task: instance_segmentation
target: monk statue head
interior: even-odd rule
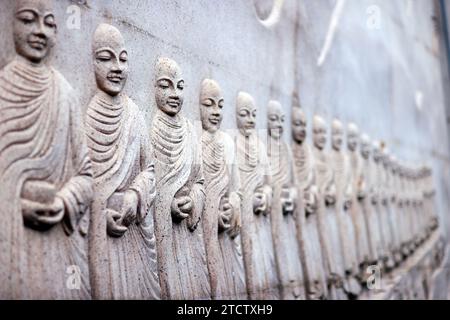
[[[351,123],[348,124],[347,129],[347,146],[348,150],[352,152],[356,151],[357,145],[358,147],[359,134],[359,130],[356,124],[351,122]]]
[[[381,150],[381,143],[378,141],[373,141],[372,148],[372,156],[374,161],[378,163],[381,159],[382,155]]]
[[[362,134],[361,139],[361,147],[360,149],[361,155],[364,159],[368,159],[371,153],[371,144],[370,137],[366,134]]]
[[[96,82],[99,89],[111,96],[116,96],[123,90],[128,76],[128,55],[122,35],[118,29],[111,25],[102,23],[98,26],[94,34],[93,41],[94,68],[95,72]]]
[[[224,104],[224,100],[221,89],[217,82],[213,80],[209,79],[204,79],[201,85],[200,96],[200,109],[202,125],[203,129],[211,133],[216,132],[220,127],[223,118],[222,113],[223,106]]]
[[[305,140],[307,136],[307,129],[306,131],[307,124],[306,117],[304,112],[302,108],[297,107],[293,107],[292,110],[292,136],[295,142],[299,143],[303,143]]]
[[[164,57],[157,59],[155,71],[155,98],[157,106],[164,113],[172,117],[176,116],[180,111],[182,107],[184,99],[183,95],[184,85],[184,81],[182,77],[181,70],[177,63],[174,60]]]
[[[342,146],[343,140],[343,136],[344,134],[342,122],[337,119],[333,119],[331,129],[331,142],[332,148],[336,151],[340,151]]]
[[[48,57],[52,47],[55,45],[57,28],[53,11],[52,0],[17,0],[15,6],[15,17],[13,23],[13,33],[15,49],[18,55],[35,64],[41,64],[47,56]]]
[[[317,115],[313,117],[313,141],[314,145],[317,149],[322,150],[324,149],[327,142],[327,130],[325,120],[321,117]]]
[[[283,128],[285,117],[281,104],[277,101],[271,100],[268,104],[268,111],[267,118],[268,132],[271,137],[275,139],[281,139],[283,132]]]
[[[253,97],[249,94],[245,92],[239,92],[237,97],[236,108],[236,114],[237,126],[240,132],[245,136],[250,136],[254,131],[256,127],[256,113],[257,109]]]

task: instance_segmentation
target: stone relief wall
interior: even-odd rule
[[[190,5],[164,1],[153,2],[20,0],[2,2],[0,37],[5,40],[0,55],[0,174],[3,224],[0,228],[0,298],[115,299],[350,299],[448,298],[448,273],[440,267],[447,261],[448,152],[446,127],[440,116],[445,114],[436,36],[430,16],[436,13],[433,4],[351,1],[320,1],[275,1],[272,10],[282,11],[268,26],[259,15],[268,10],[253,7],[253,2],[236,2],[241,11],[222,2]],[[420,22],[415,29],[408,28],[411,19]],[[225,28],[217,20],[235,22]],[[383,140],[373,142],[366,133]],[[206,18],[214,13],[217,22]]]

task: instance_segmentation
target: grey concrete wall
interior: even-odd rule
[[[338,0],[285,0],[277,22],[269,27],[260,22],[259,16],[268,16],[273,0],[144,0],[136,1],[114,0],[59,0],[55,2],[58,25],[58,44],[52,57],[53,63],[79,92],[83,109],[92,95],[95,87],[92,64],[91,37],[98,23],[107,22],[117,26],[123,33],[129,49],[130,75],[126,90],[150,119],[154,108],[153,91],[153,66],[158,56],[168,56],[178,61],[183,70],[186,83],[184,113],[193,120],[199,120],[198,95],[201,80],[206,77],[214,78],[222,85],[226,102],[224,126],[230,129],[235,128],[234,104],[237,91],[244,90],[254,95],[260,108],[258,127],[265,128],[265,112],[268,99],[280,99],[289,116],[293,91],[299,92],[302,105],[310,118],[317,112],[329,119],[336,116],[345,121],[354,121],[372,137],[386,141],[388,146],[399,158],[418,164],[426,161],[433,165],[438,195],[441,219],[450,231],[448,215],[450,189],[449,184],[450,156],[445,114],[444,91],[450,89],[442,84],[439,34],[433,21],[436,14],[433,0],[344,0],[327,56],[320,67],[317,62],[325,42]],[[11,28],[13,0],[0,0],[0,37],[2,44],[0,51],[0,67],[4,66],[14,55]],[[80,29],[69,29],[74,14],[66,11],[78,3],[81,15]]]

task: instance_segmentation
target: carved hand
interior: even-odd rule
[[[219,229],[222,230],[227,230],[230,228],[231,224],[231,219],[233,214],[233,210],[231,205],[229,202],[225,202],[222,207],[220,211],[219,222]]]
[[[173,218],[180,221],[186,219],[189,215],[192,210],[193,206],[193,204],[192,199],[188,196],[183,196],[179,197],[175,197],[172,202],[171,207],[171,211]]]
[[[44,204],[33,201],[22,199],[21,201],[23,218],[26,225],[32,228],[40,230],[46,230],[57,224],[63,220],[64,214],[64,204],[61,198],[57,197],[56,196],[52,204]]]
[[[107,228],[107,232],[110,236],[115,237],[121,237],[128,229],[128,228],[122,225],[121,222],[122,215],[116,211],[109,209],[106,210]]]
[[[138,202],[139,200],[137,193],[133,190],[127,190],[124,195],[124,197],[122,209],[122,215],[121,224],[127,227],[136,221],[137,213]]]
[[[266,214],[267,206],[267,196],[262,192],[257,192],[254,194],[253,205],[254,213],[259,214],[261,213]]]
[[[286,197],[288,198],[283,198],[281,199],[282,203],[283,213],[286,215],[293,213],[294,209],[294,202],[292,198],[290,197]]]

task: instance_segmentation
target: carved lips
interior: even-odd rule
[[[30,35],[29,40],[28,38],[27,42],[31,48],[35,49],[40,51],[46,49],[47,45],[47,39],[43,37],[38,37],[34,35]]]

